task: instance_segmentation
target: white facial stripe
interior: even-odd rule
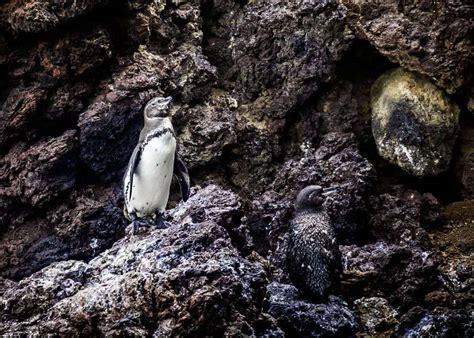
[[[172,100],[172,97],[157,97],[149,101],[145,108],[145,111],[146,115],[152,117],[157,115],[161,115],[163,114],[159,111],[167,110],[169,105]]]

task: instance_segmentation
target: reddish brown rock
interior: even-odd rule
[[[12,198],[34,207],[45,203],[57,196],[73,187],[76,179],[75,171],[75,167],[77,159],[77,137],[75,131],[68,131],[58,138],[51,138],[37,143],[28,148],[25,144],[19,144],[10,150],[10,151],[2,160],[2,174],[0,179],[10,182],[0,190],[0,195],[4,198]]]

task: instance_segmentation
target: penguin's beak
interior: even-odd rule
[[[165,98],[159,103],[155,104],[155,106],[154,107],[159,110],[167,109],[169,104],[172,102],[172,98],[173,97],[169,96]]]
[[[334,193],[337,191],[338,187],[331,187],[329,188],[324,188],[322,192],[322,195],[326,196],[327,195]]]
[[[168,107],[168,105],[172,102],[172,98],[173,97],[169,96],[165,98],[161,98],[159,102],[157,101],[153,102],[149,109],[148,110],[147,116],[150,118],[154,118],[159,117],[164,118],[162,117],[167,117],[168,113],[167,111]]]
[[[169,105],[172,101],[173,100],[171,96],[169,96],[164,99],[167,101],[163,102],[167,105]]]

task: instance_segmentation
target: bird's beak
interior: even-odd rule
[[[160,102],[155,102],[152,106],[152,108],[156,110],[155,114],[152,114],[149,116],[154,117],[159,116],[161,111],[168,109],[168,105],[172,102],[172,97],[170,96],[165,98]]]
[[[328,195],[336,192],[338,187],[331,187],[329,188],[324,188],[322,192],[322,195]]]

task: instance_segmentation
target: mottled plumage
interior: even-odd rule
[[[296,286],[308,293],[313,297],[319,300],[324,299],[327,295],[330,288],[337,281],[340,269],[340,254],[336,240],[335,234],[328,215],[322,206],[324,199],[324,190],[318,186],[309,186],[302,190],[298,195],[295,208],[295,216],[290,225],[289,242],[287,256],[287,267],[291,278]]]

